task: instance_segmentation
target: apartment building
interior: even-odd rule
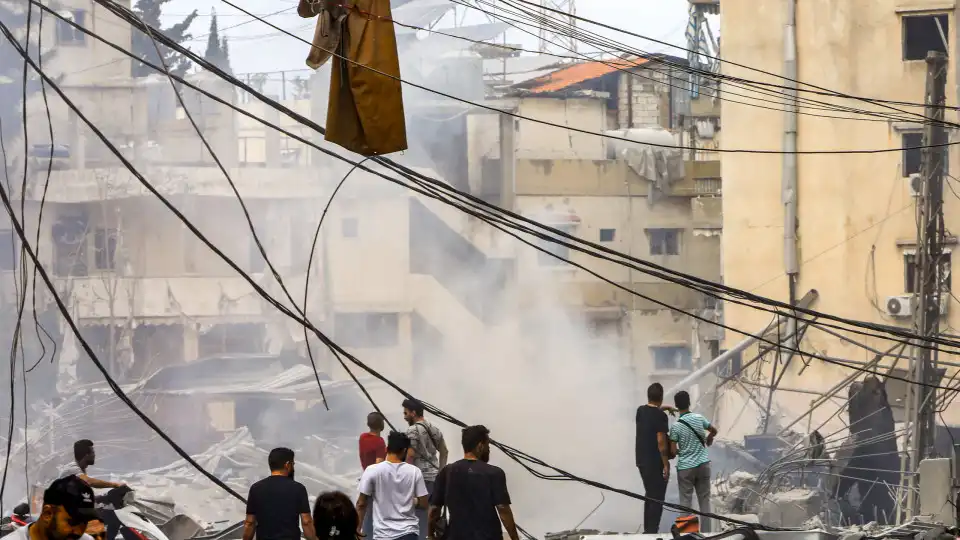
[[[475,194],[578,237],[666,267],[713,280],[720,280],[721,176],[717,157],[703,150],[678,151],[653,148],[642,143],[708,148],[712,140],[699,135],[691,118],[688,88],[682,70],[654,64],[637,66],[636,61],[578,63],[557,68],[532,79],[515,83],[498,98],[497,106],[543,122],[574,128],[570,130],[526,120],[479,111],[469,117],[469,184]],[[562,284],[557,293],[569,310],[587,320],[593,337],[615,343],[625,353],[625,380],[632,380],[639,400],[646,381],[653,379],[668,383],[689,373],[701,359],[710,359],[718,346],[717,327],[679,313],[680,309],[716,320],[715,304],[709,299],[682,287],[542,240],[542,247],[589,270],[579,269],[523,246],[517,253],[518,280],[536,282],[546,275]],[[644,159],[664,164],[657,174],[640,165]],[[697,100],[707,122],[711,109]],[[593,135],[600,132],[636,143]],[[617,285],[606,283],[588,271],[594,271]]]
[[[865,115],[851,121],[847,115],[802,108],[798,117],[797,140],[798,150],[892,149],[886,153],[851,155],[797,155],[799,266],[798,297],[813,289],[820,293],[814,309],[842,317],[910,329],[912,310],[901,309],[917,291],[912,278],[917,235],[916,206],[910,175],[919,172],[921,151],[905,149],[921,145],[921,125],[908,119],[867,121]],[[947,106],[956,106],[956,4],[952,1],[913,0],[837,3],[818,1],[796,3],[796,46],[799,81],[848,94],[921,104],[925,98],[926,56],[930,49],[948,54]],[[722,157],[725,185],[723,201],[723,273],[726,284],[783,301],[789,297],[784,269],[783,158],[777,154],[723,153]],[[782,85],[781,79],[761,73],[783,73],[788,2],[722,0],[723,74]],[[724,99],[724,149],[781,150],[785,126],[784,112]],[[790,363],[781,384],[801,390],[821,392],[853,372],[847,368],[815,361]],[[818,330],[810,330],[801,347],[858,365],[873,358],[874,353]],[[757,333],[770,322],[770,313],[730,304],[725,306],[726,324],[748,332]],[[784,421],[792,421],[809,406],[810,396],[782,390],[774,397]],[[944,195],[946,230],[955,231],[960,225],[960,200],[948,191]],[[960,325],[960,309],[952,299],[941,307],[943,330]],[[801,92],[801,96],[878,112],[894,112],[857,101],[835,99]],[[943,258],[943,287],[951,289],[952,246],[957,242],[951,236]],[[906,388],[894,383],[887,389],[898,415],[902,415]],[[852,338],[882,352],[892,347],[892,342],[850,334]],[[952,374],[957,360],[941,353],[940,364]],[[824,407],[814,415],[814,425],[834,412],[835,407]],[[724,82],[722,92],[744,92],[740,85]],[[736,417],[740,403],[731,403],[727,425]],[[949,170],[956,170],[956,150],[949,149]],[[763,379],[769,383],[773,362],[764,363]],[[896,372],[903,377],[908,360],[900,360]],[[955,406],[944,413],[948,421],[955,421]],[[728,344],[743,338],[727,333]],[[956,113],[947,111],[947,120],[956,122]],[[954,180],[947,179],[945,189],[954,189]]]

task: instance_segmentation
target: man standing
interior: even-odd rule
[[[447,508],[451,516],[445,540],[503,540],[501,521],[511,540],[518,540],[518,532],[510,506],[511,502],[503,470],[489,464],[490,444],[489,430],[482,425],[467,427],[462,433],[462,444],[464,451],[464,459],[443,468],[438,476],[436,485],[430,501],[429,522],[429,537],[438,540],[437,533],[443,517],[443,507]]]
[[[413,464],[422,472],[428,492],[432,493],[439,470],[446,466],[448,457],[448,450],[442,432],[424,418],[424,408],[422,403],[414,399],[406,399],[403,403],[403,417],[410,427],[406,431],[411,446],[407,461]],[[417,509],[420,526],[420,539],[426,539],[427,523],[427,509]]]
[[[636,416],[635,460],[643,482],[646,496],[652,500],[644,502],[644,518],[643,525],[645,534],[654,534],[658,533],[663,510],[662,502],[665,497],[670,474],[668,434],[669,430],[667,416],[663,409],[664,388],[660,383],[653,383],[647,388],[648,403],[637,408]]]
[[[692,499],[694,491],[696,491],[700,513],[710,513],[711,474],[709,454],[707,448],[711,446],[717,433],[716,428],[702,415],[690,412],[691,402],[689,394],[685,391],[680,391],[675,396],[675,404],[680,416],[670,428],[670,457],[678,456],[677,467],[677,474],[679,494],[679,504],[692,509]],[[704,519],[700,527],[703,532],[710,532],[709,519]]]
[[[426,508],[428,504],[427,491],[421,470],[405,461],[411,442],[405,433],[391,432],[388,438],[386,460],[366,468],[360,482],[357,510],[361,524],[365,520],[371,498],[373,502],[373,540],[416,540],[419,536],[419,521],[414,508]]]
[[[89,522],[100,518],[95,508],[93,491],[88,484],[76,476],[71,475],[56,480],[44,491],[42,509],[38,518],[34,523],[19,529],[10,535],[11,540],[92,540],[85,532]]]
[[[382,415],[377,412],[372,412],[367,417],[367,426],[369,431],[361,434],[359,440],[359,455],[362,468],[364,470],[370,466],[384,460],[386,455],[386,445],[381,435],[384,428],[384,420]]]
[[[367,426],[369,431],[361,434],[359,441],[359,453],[361,465],[364,471],[372,465],[379,463],[385,459],[386,455],[386,445],[381,435],[384,428],[384,418],[379,412],[372,412],[367,417]],[[368,540],[372,537],[373,529],[372,512],[368,512],[365,519],[362,522],[362,531]]]
[[[268,463],[271,472],[270,476],[253,484],[249,490],[243,536],[243,540],[253,540],[255,534],[258,540],[299,540],[301,536],[301,525],[303,536],[308,540],[317,540],[312,519],[307,491],[305,487],[294,480],[295,474],[294,452],[287,448],[274,448],[268,456]]]
[[[65,478],[71,476],[76,476],[88,484],[91,488],[102,489],[111,489],[125,486],[125,484],[106,481],[90,477],[86,473],[88,468],[95,464],[96,456],[94,448],[94,443],[90,440],[85,439],[74,442],[74,452],[75,462],[63,468],[60,473],[59,478]]]

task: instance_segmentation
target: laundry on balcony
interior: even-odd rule
[[[300,0],[297,13],[306,18],[318,16],[317,27],[307,62],[310,67],[317,69],[333,57],[325,136],[326,140],[356,153],[366,156],[381,155],[406,150],[408,146],[406,134],[398,53],[389,0]]]

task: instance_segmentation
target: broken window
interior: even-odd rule
[[[19,257],[19,242],[12,230],[0,230],[0,271],[11,271],[15,270],[17,261]]]
[[[343,346],[359,348],[379,348],[396,346],[399,342],[399,316],[395,313],[338,313],[334,317],[336,341]]]
[[[60,216],[51,229],[54,250],[54,271],[56,275],[63,277],[71,277],[84,276],[88,275],[87,256],[87,218],[85,214],[67,214]]]
[[[688,346],[677,345],[679,346],[654,346],[650,347],[652,357],[655,371],[692,371],[692,353]]]
[[[615,237],[615,229],[600,229],[599,234],[599,242],[610,242],[614,241]]]
[[[96,270],[115,270],[116,266],[116,256],[118,241],[118,231],[114,229],[97,228],[95,232],[94,239],[94,265]]]
[[[58,45],[79,46],[84,44],[86,35],[62,19],[57,19],[56,33]],[[85,18],[85,10],[71,10],[61,14],[70,19],[79,26],[84,26]]]
[[[651,255],[678,255],[680,252],[680,243],[681,229],[668,229],[648,229],[647,233],[649,241]]]
[[[255,354],[264,352],[265,344],[265,325],[254,323],[238,323],[236,324],[224,324],[214,325],[198,335],[198,354],[200,358],[222,354]]]
[[[590,337],[595,339],[616,338],[621,336],[621,326],[619,318],[610,319],[602,318],[592,318],[587,322],[588,332]]]
[[[947,14],[932,14],[928,15],[903,16],[902,18],[903,60],[924,60],[929,51],[940,52],[948,55],[947,47],[949,32],[949,19]]]
[[[559,244],[546,240],[541,239],[537,241],[541,248],[547,252],[538,251],[538,262],[540,266],[559,266],[564,265],[570,256],[569,249],[567,246]],[[574,234],[574,224],[560,224],[552,226],[558,230],[568,234]],[[561,241],[567,241],[567,239],[560,237],[555,237]]]
[[[922,150],[918,147],[922,146],[922,132],[907,132],[902,134],[902,152],[903,176],[907,177],[913,174],[921,172]]]
[[[717,375],[720,377],[735,377],[739,376],[742,370],[742,354],[738,352],[722,363],[717,366]],[[720,355],[726,354],[728,350],[719,350]]]
[[[917,269],[916,254],[909,253],[904,255],[905,292],[910,294],[919,292],[916,273]],[[939,285],[938,290],[947,293],[951,292],[951,253],[942,253],[940,259],[939,270],[937,278]]]

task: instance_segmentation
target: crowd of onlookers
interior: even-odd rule
[[[295,479],[295,452],[288,448],[275,448],[268,455],[269,476],[251,485],[247,500],[242,540],[339,540],[421,540],[503,540],[504,528],[511,540],[519,540],[503,470],[490,464],[490,432],[483,426],[471,426],[462,430],[463,459],[448,464],[449,452],[442,432],[424,417],[424,406],[414,399],[403,401],[403,416],[408,425],[406,432],[391,432],[385,442],[382,436],[385,420],[379,412],[367,416],[368,431],[359,436],[359,458],[363,469],[356,502],[340,491],[319,494],[311,511],[307,489]],[[115,540],[121,533],[126,540],[128,533],[112,513],[99,511],[93,488],[128,489],[124,484],[98,480],[87,475],[87,469],[96,462],[93,442],[83,439],[74,444],[74,460],[44,492],[40,514],[34,522],[17,530],[15,540]]]
[[[378,412],[367,415],[367,430],[359,437],[359,457],[362,470],[356,502],[342,492],[320,493],[311,512],[307,489],[295,480],[295,452],[288,448],[274,448],[267,457],[271,475],[250,486],[242,540],[334,540],[503,540],[504,529],[511,540],[519,540],[503,469],[489,464],[491,443],[489,430],[480,424],[462,429],[463,459],[448,464],[449,453],[442,431],[425,418],[423,404],[410,398],[403,402],[403,416],[408,426],[405,432],[391,432],[384,442],[384,417]],[[710,460],[708,451],[718,431],[704,416],[691,411],[690,395],[683,390],[675,395],[675,407],[663,405],[664,388],[656,382],[648,388],[648,404],[639,407],[636,414],[636,461],[648,498],[644,505],[644,533],[658,533],[665,494],[671,474],[670,461],[675,458],[681,506],[690,507],[695,492],[701,513],[709,512]],[[75,461],[44,491],[42,509],[36,521],[18,530],[13,540],[115,540],[120,533],[127,537],[119,522],[101,517],[92,488],[128,488],[122,484],[98,480],[87,475],[87,469],[95,463],[94,444],[83,439],[74,444]],[[670,426],[667,413],[679,417]],[[709,531],[708,522],[701,529]]]

